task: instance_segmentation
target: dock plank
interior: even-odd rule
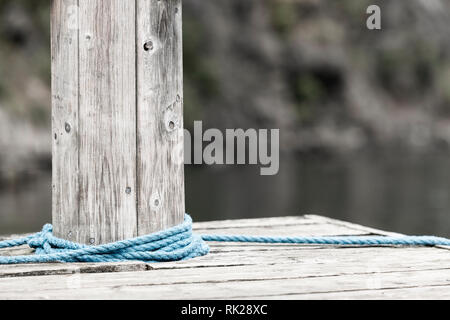
[[[256,299],[395,299],[444,298],[450,296],[450,253],[444,248],[414,247],[382,247],[376,246],[362,247],[348,246],[292,245],[233,243],[213,243],[208,256],[180,262],[149,264],[138,262],[114,264],[42,264],[11,266],[0,266],[0,299]],[[215,234],[302,235],[324,236],[329,235],[396,235],[392,233],[317,216],[237,220],[195,223],[194,228],[196,232]],[[20,252],[2,249],[0,254],[16,254]],[[21,252],[28,252],[23,247]]]

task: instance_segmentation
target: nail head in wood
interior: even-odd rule
[[[154,49],[154,45],[152,41],[147,41],[144,45],[144,50],[146,51],[150,51]]]

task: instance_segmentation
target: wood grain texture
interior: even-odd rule
[[[138,156],[137,160],[138,192],[138,230],[140,236],[168,228],[183,221],[185,212],[183,133],[183,76],[182,53],[182,11],[181,0],[137,0],[137,55],[138,69],[137,120]]]
[[[55,232],[59,237],[69,238],[78,228],[79,200],[79,183],[78,176],[79,168],[78,135],[79,105],[78,34],[78,0],[53,0],[51,8],[51,28],[52,94],[52,129],[53,141],[52,202],[53,224],[56,228]]]
[[[449,269],[439,271],[433,270],[428,270],[404,272],[391,272],[387,274],[375,274],[355,273],[348,275],[316,276],[305,277],[297,274],[289,275],[289,272],[266,267],[265,275],[261,269],[255,271],[249,270],[244,271],[234,268],[227,269],[229,272],[221,273],[222,269],[208,270],[203,277],[198,270],[195,274],[191,274],[192,281],[185,281],[189,274],[176,270],[165,272],[156,271],[106,274],[84,274],[53,276],[43,276],[33,277],[34,287],[29,287],[30,279],[22,278],[8,278],[0,279],[0,299],[21,299],[25,296],[32,299],[262,299],[270,297],[293,295],[314,294],[318,300],[322,295],[326,296],[332,293],[340,293],[342,298],[356,291],[372,291],[372,298],[376,297],[376,292],[397,289],[417,289],[423,286],[445,286],[449,276]],[[380,285],[372,285],[371,280],[376,280],[378,276],[383,279]],[[421,297],[420,291],[416,291],[416,299]],[[5,291],[1,288],[11,288]],[[392,298],[402,298],[400,295]]]
[[[79,49],[80,83],[79,159],[80,207],[78,238],[81,243],[100,244],[134,237],[137,233],[136,200],[136,122],[135,103],[136,81],[135,44],[135,1],[112,0],[108,1],[87,0],[80,2],[80,38]],[[131,192],[127,194],[127,188],[131,188]]]
[[[149,264],[139,262],[120,264],[52,264],[21,266],[0,266],[0,299],[225,299],[415,299],[439,299],[449,297],[450,257],[448,249],[420,247],[367,247],[304,245],[285,245],[221,243],[210,243],[211,252],[208,256],[180,262]],[[260,228],[258,233],[264,236],[269,229],[272,234],[285,234],[286,225],[290,227],[289,234],[308,235],[314,231],[316,236],[347,234],[363,235],[372,234],[385,235],[390,233],[317,216],[297,217],[210,222],[194,224],[194,229],[209,233],[242,233]],[[7,252],[13,254],[13,250],[0,250],[0,254]]]
[[[179,134],[183,127],[183,89],[181,0],[139,0],[133,1],[60,0],[52,2],[52,79],[53,101],[53,131],[55,135],[53,150],[53,223],[58,237],[86,244],[103,244],[146,234],[164,229],[182,222],[184,217],[184,167],[178,156],[183,155],[183,136]]]

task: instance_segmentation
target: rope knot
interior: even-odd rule
[[[36,249],[45,249],[49,243],[50,239],[52,235],[53,228],[51,224],[47,224],[43,227],[42,231],[36,234],[29,239],[27,243],[31,248]]]

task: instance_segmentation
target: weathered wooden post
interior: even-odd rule
[[[183,136],[179,134],[183,125],[182,11],[181,0],[53,0],[51,16],[52,28],[52,115],[53,145],[53,223],[56,236],[85,244],[101,244],[155,232],[182,222],[185,214],[184,193],[184,168],[178,152],[172,152],[183,145]]]

